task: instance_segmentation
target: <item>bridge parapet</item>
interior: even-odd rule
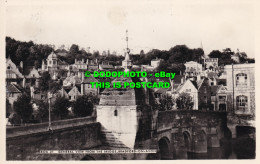
[[[213,127],[221,124],[225,124],[226,122],[226,115],[228,115],[224,112],[217,112],[193,111],[195,110],[189,111],[185,110],[181,111],[177,111],[171,110],[173,111],[163,111],[158,113],[158,130],[161,130],[176,127],[185,127],[198,126],[203,127],[201,126],[209,127]]]
[[[32,125],[25,127],[16,127],[8,129],[7,128],[6,148],[6,159],[9,160],[66,160],[70,159],[78,160],[83,158],[85,154],[62,154],[58,155],[46,154],[39,154],[40,150],[77,150],[88,149],[102,145],[100,133],[101,126],[100,123],[96,122],[95,118],[87,117],[84,118],[65,120],[54,122],[52,131],[48,131],[46,124]]]
[[[30,125],[25,126],[7,127],[6,132],[7,138],[17,136],[24,135],[28,134],[37,133],[48,131],[48,129],[49,123],[47,122],[43,123],[42,123]],[[65,120],[53,121],[51,125],[53,131],[54,130],[61,129],[65,128],[72,127],[94,123],[96,122],[96,117],[89,116],[91,117],[86,117],[70,119]]]

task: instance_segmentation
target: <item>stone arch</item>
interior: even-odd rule
[[[87,155],[85,156],[80,160],[84,160],[82,161],[87,160],[95,160],[95,158],[91,156]]]
[[[172,157],[171,153],[170,140],[166,137],[162,137],[158,142],[159,151],[160,155],[160,159],[164,160],[171,159]]]
[[[183,132],[184,146],[185,147],[187,152],[189,152],[191,149],[191,136],[189,132],[185,131]]]
[[[255,127],[251,126],[236,126],[236,129],[237,137],[233,145],[233,150],[236,154],[237,155],[237,159],[255,159],[256,154],[256,150],[255,133]]]
[[[254,137],[255,133],[255,127],[249,126],[236,126],[236,130],[237,138],[242,137],[256,138]]]
[[[193,135],[193,144],[192,146],[193,152],[198,153],[206,153],[207,151],[207,135],[205,131],[201,129],[199,131],[199,129],[195,131]]]

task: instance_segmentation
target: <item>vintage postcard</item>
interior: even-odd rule
[[[171,161],[176,160],[247,160],[254,163],[257,155],[256,148],[257,67],[256,63],[257,51],[257,21],[256,17],[258,3],[251,1],[156,1],[149,0],[137,1],[117,1],[45,0],[6,0],[1,2],[1,53],[1,83],[3,96],[1,100],[2,110],[2,138],[4,162],[51,161],[51,162],[92,160],[99,161],[112,161],[163,160]]]

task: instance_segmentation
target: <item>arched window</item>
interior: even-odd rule
[[[239,97],[238,95],[236,99],[237,103],[237,110],[240,110],[244,112],[246,111],[248,105],[248,101],[247,96],[241,95]]]
[[[236,75],[236,86],[246,86],[247,84],[247,74],[241,73],[237,74]]]
[[[118,116],[118,111],[116,110],[118,109],[114,110],[114,116]]]

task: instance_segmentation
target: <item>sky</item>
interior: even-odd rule
[[[213,50],[221,50],[225,48],[230,48],[234,51],[246,52],[249,57],[254,57],[255,42],[254,39],[255,26],[254,13],[254,6],[249,3],[225,3],[221,1],[218,3],[190,3],[175,1],[169,1],[163,2],[146,0],[139,3],[132,3],[128,1],[125,3],[114,1],[107,3],[103,1],[88,1],[83,3],[82,1],[75,1],[78,3],[55,1],[40,1],[37,3],[20,3],[17,1],[8,1],[6,4],[6,35],[21,41],[27,41],[31,40],[39,44],[55,44],[56,48],[63,44],[68,47],[72,44],[77,44],[82,48],[90,47],[90,51],[97,50],[101,52],[104,50],[117,51],[121,55],[126,47],[125,33],[128,29],[129,41],[129,46],[132,53],[139,53],[142,49],[146,52],[152,49],[168,50],[176,45],[180,45],[184,44],[191,48],[198,48],[202,46],[207,55]]]

